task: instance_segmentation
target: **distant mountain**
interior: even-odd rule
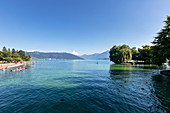
[[[108,60],[109,58],[109,51],[106,51],[102,53],[96,53],[89,55],[82,55],[81,57],[85,59],[94,59],[98,60],[96,59],[104,60]]]
[[[69,53],[65,53],[51,52],[45,53],[47,52],[40,52],[37,51],[33,52],[27,52],[32,56],[30,57],[41,59],[61,59],[66,60],[64,59],[69,60],[82,60],[84,59],[80,57]]]

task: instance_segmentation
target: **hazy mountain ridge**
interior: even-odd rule
[[[89,55],[84,54],[86,55],[79,56],[85,59],[95,59],[108,60],[109,58],[109,51],[106,51],[102,53],[96,53]]]
[[[63,52],[64,53],[52,52],[40,52],[36,51],[34,52],[26,52],[28,53],[32,56],[30,57],[41,59],[50,59],[48,58],[55,59],[60,59],[75,60],[82,60],[84,59],[80,57],[72,54],[71,53],[67,53]]]

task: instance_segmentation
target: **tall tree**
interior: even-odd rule
[[[134,47],[131,49],[132,53],[132,60],[139,60],[139,51],[136,50],[136,47]]]
[[[13,47],[12,52],[12,54],[16,53],[15,49]]]
[[[2,51],[5,52],[7,52],[7,50],[5,46],[4,46]]]
[[[159,32],[157,38],[156,36],[153,42],[151,42],[155,45],[154,46],[152,49],[152,53],[153,55],[152,60],[154,64],[162,65],[165,61],[166,62],[167,59],[170,59],[170,16],[167,16],[167,20],[163,22],[165,22],[165,25],[161,31]]]
[[[109,54],[110,52],[110,61],[111,61],[118,64],[124,62],[131,60],[132,56],[131,50],[129,46],[124,44],[125,45],[119,46],[114,45],[112,48],[111,47]]]
[[[7,51],[8,52],[2,52],[2,57],[6,58],[7,57],[11,57],[12,56],[11,52]]]
[[[148,45],[144,45],[146,46],[142,46],[142,49],[138,48],[139,54],[139,60],[141,60],[148,64],[152,63],[152,56],[151,47]]]
[[[14,58],[19,58],[21,56],[17,53],[15,53],[11,56]]]
[[[131,49],[127,48],[123,48],[125,49],[121,49],[119,53],[120,53],[121,59],[120,61],[122,62],[126,62],[132,59],[132,56]]]
[[[10,48],[8,48],[9,53],[10,52]]]
[[[2,61],[4,59],[3,54],[2,50],[1,52],[0,50],[0,61]]]
[[[25,51],[21,50],[20,49],[18,53],[23,60],[25,57]]]
[[[25,61],[30,61],[31,57],[29,53],[27,53],[27,55],[25,57]]]

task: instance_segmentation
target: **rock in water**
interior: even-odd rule
[[[60,99],[60,101],[64,101],[64,99]]]

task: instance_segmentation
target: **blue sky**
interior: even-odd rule
[[[170,15],[170,0],[0,0],[0,49],[4,46],[8,48],[13,48],[27,50],[51,51],[76,52],[80,54],[88,54],[98,52],[102,52],[110,49],[114,45],[118,45],[127,44],[131,47],[140,47],[143,45],[147,44],[151,45],[150,41],[153,41],[153,38],[160,30],[164,24],[163,22],[166,18],[167,15]]]

